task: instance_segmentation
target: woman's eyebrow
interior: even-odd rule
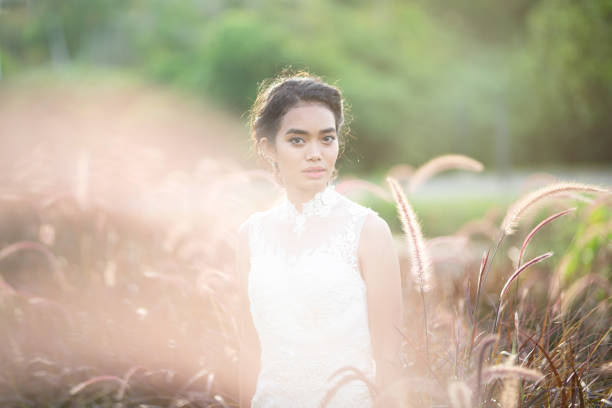
[[[310,134],[306,131],[301,129],[291,128],[285,132],[285,135],[290,134],[298,134],[307,135]],[[337,130],[333,127],[331,127],[319,131],[320,134],[334,132]]]

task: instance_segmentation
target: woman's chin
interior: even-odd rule
[[[328,178],[324,177],[313,179],[307,177],[303,177],[299,184],[302,188],[300,189],[307,190],[316,190],[318,191],[323,189],[327,186],[328,182]]]

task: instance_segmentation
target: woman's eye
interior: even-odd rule
[[[289,139],[290,143],[295,144],[299,144],[304,141],[303,140],[303,139],[299,137],[293,137]]]
[[[333,136],[326,136],[325,135],[324,140],[329,143],[334,142],[332,141],[336,138]]]

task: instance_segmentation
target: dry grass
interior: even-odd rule
[[[395,179],[388,177],[387,181],[390,186],[393,196],[397,203],[399,216],[406,236],[406,240],[409,246],[412,262],[412,266],[411,270],[417,286],[423,292],[430,290],[431,280],[431,263],[426,249],[423,235],[416,215],[412,207],[408,201],[400,185]]]
[[[436,157],[427,162],[414,171],[410,178],[410,193],[414,193],[422,185],[429,179],[435,175],[444,171],[456,169],[478,172],[482,171],[485,167],[481,163],[469,157],[463,155],[449,154]]]
[[[610,190],[602,187],[572,182],[557,182],[549,185],[527,194],[522,197],[509,208],[505,217],[502,223],[502,228],[506,235],[512,235],[520,219],[521,215],[534,206],[542,200],[557,195],[567,193],[577,193],[581,192],[602,194],[607,195],[612,194]]]
[[[76,189],[59,189],[51,177],[42,184],[40,170],[28,172],[25,158],[19,168],[19,180],[0,191],[0,327],[5,337],[0,349],[0,405],[4,407],[68,406],[131,407],[182,407],[237,406],[238,333],[238,300],[233,265],[236,228],[251,211],[266,207],[278,191],[266,173],[244,170],[231,163],[204,160],[191,172],[167,168],[164,177],[148,177],[148,166],[160,173],[159,163],[142,152],[138,166],[120,161],[126,181],[138,189],[118,188],[124,195],[111,205],[93,193],[101,188],[90,183],[103,178],[104,164],[111,158],[92,154]],[[384,391],[373,389],[378,406],[494,407],[499,399],[504,407],[596,406],[610,400],[612,313],[610,309],[610,276],[604,275],[612,260],[612,228],[609,201],[576,202],[575,217],[562,217],[567,211],[557,212],[538,223],[521,217],[529,207],[564,190],[606,194],[606,188],[561,182],[527,195],[511,207],[501,225],[506,245],[516,249],[515,263],[495,253],[503,251],[502,240],[495,241],[491,231],[495,216],[475,220],[458,233],[461,244],[458,259],[449,261],[439,247],[457,241],[457,237],[433,237],[426,246],[416,215],[397,180],[388,178],[410,251],[400,259],[403,277],[411,275],[417,284],[406,289],[404,302],[414,318],[405,323],[402,362],[404,377]],[[545,262],[541,256],[523,263],[527,250],[547,253],[554,237],[566,228],[577,235],[570,248]],[[366,190],[385,198],[382,187],[352,180],[344,186]],[[149,203],[140,209],[118,203]],[[421,317],[426,323],[426,336],[422,336]],[[44,160],[45,152],[37,151],[37,160]]]

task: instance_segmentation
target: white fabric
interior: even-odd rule
[[[354,373],[346,371],[327,381],[331,373],[344,366],[351,365],[362,371],[371,381],[375,382],[375,362],[372,356],[365,285],[358,266],[357,251],[361,229],[368,213],[378,217],[376,212],[353,201],[337,192],[333,183],[303,205],[301,214],[287,197],[286,190],[278,204],[269,210],[252,214],[241,226],[249,230],[250,260],[251,266],[248,279],[248,293],[254,325],[258,333],[262,350],[261,369],[252,403],[252,408],[303,407],[319,407],[327,391],[343,377]],[[339,388],[326,406],[332,408],[367,408],[373,405],[367,386],[360,380],[352,380]]]

